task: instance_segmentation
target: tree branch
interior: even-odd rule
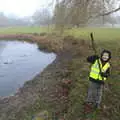
[[[103,14],[99,14],[99,16],[104,16],[112,14],[120,10],[120,7],[117,8],[117,9],[107,12]]]
[[[120,7],[117,8],[117,9],[107,12],[103,14],[104,13],[100,13],[96,15],[90,16],[89,15],[88,20],[94,18],[101,17],[102,16],[106,16],[114,13],[120,10]]]

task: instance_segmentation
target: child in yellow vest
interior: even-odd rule
[[[87,60],[90,64],[91,62],[91,69],[89,77],[90,82],[88,90],[87,98],[86,100],[87,104],[94,104],[97,109],[100,105],[102,96],[103,86],[104,88],[104,83],[107,78],[110,74],[110,66],[109,61],[111,58],[111,52],[107,50],[103,50],[105,51],[102,51],[101,56],[99,57],[96,55],[91,56],[87,57]]]

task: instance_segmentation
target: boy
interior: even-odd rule
[[[87,104],[92,105],[90,104],[94,104],[96,108],[98,108],[101,102],[102,95],[102,91],[104,86],[104,83],[107,78],[110,74],[110,65],[109,61],[111,58],[111,52],[107,50],[106,50],[102,51],[102,52],[100,57],[96,56],[98,55],[90,56],[88,57],[87,60],[90,64],[91,62],[91,69],[89,77],[90,83],[88,91],[87,100],[86,99]]]

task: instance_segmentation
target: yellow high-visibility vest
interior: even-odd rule
[[[109,62],[106,63],[103,67],[100,59],[97,59],[94,64],[91,67],[90,77],[96,80],[106,80],[106,77],[103,77],[100,75],[100,69],[101,69],[101,72],[105,73],[110,66]],[[100,62],[98,63],[98,62]],[[100,65],[99,64],[100,64]],[[99,67],[100,66],[100,67]]]

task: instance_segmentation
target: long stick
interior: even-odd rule
[[[93,34],[94,33],[90,33],[92,46],[93,50],[95,53],[95,55],[97,55],[97,51],[95,45]],[[99,59],[98,62],[100,73],[102,72],[101,67]],[[103,81],[103,76],[102,79]]]
[[[93,50],[95,53],[95,55],[97,55],[97,51],[95,47],[94,38],[93,37],[93,33],[90,33],[92,46]]]

